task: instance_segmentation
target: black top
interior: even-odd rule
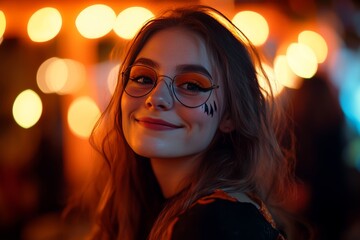
[[[206,202],[197,202],[190,208],[182,214],[178,216],[170,232],[171,236],[171,240],[244,240],[278,240],[283,238],[279,231],[273,227],[263,214],[254,204],[246,202],[232,201],[225,199],[214,198]]]

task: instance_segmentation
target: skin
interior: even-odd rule
[[[157,85],[153,91],[144,97],[136,98],[131,97],[124,93],[121,99],[123,129],[126,140],[131,147],[137,154],[150,158],[153,169],[165,197],[170,197],[180,191],[182,182],[196,167],[220,126],[226,124],[226,121],[221,121],[221,110],[223,99],[222,93],[218,89],[213,91],[207,102],[208,106],[216,104],[218,109],[211,114],[204,113],[204,105],[196,108],[189,108],[184,106],[176,100],[168,85],[171,81],[167,78],[160,78]],[[173,77],[180,72],[183,65],[194,65],[201,66],[214,76],[214,72],[210,63],[210,57],[201,38],[188,30],[176,27],[160,31],[149,40],[136,58],[135,62],[151,66],[161,75]],[[165,125],[157,123],[158,119],[170,123]],[[214,82],[222,87],[220,79],[213,79]]]

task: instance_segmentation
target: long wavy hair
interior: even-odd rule
[[[293,163],[291,144],[285,149],[281,145],[284,127],[277,127],[285,122],[278,119],[279,114],[271,91],[264,91],[259,84],[259,75],[264,75],[261,66],[260,59],[255,49],[243,34],[225,16],[215,9],[204,6],[188,6],[169,10],[146,23],[130,43],[122,61],[117,87],[109,104],[103,113],[91,137],[91,143],[100,152],[105,164],[101,176],[105,181],[98,203],[95,226],[90,239],[119,239],[123,240],[146,239],[155,240],[166,239],[168,225],[178,214],[186,209],[197,199],[218,189],[231,193],[242,192],[250,192],[258,195],[275,215],[284,197],[288,196],[293,187]],[[229,133],[217,132],[209,147],[203,160],[182,191],[170,199],[164,200],[148,159],[134,153],[124,138],[122,127],[122,113],[120,101],[123,93],[123,80],[121,72],[134,62],[137,56],[149,39],[158,32],[173,27],[178,27],[190,30],[202,38],[205,43],[217,78],[222,79],[224,96],[224,111],[234,124],[234,129]]]

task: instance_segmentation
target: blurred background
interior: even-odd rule
[[[91,129],[110,98],[116,83],[120,59],[110,57],[114,47],[121,50],[145,21],[166,8],[186,4],[203,4],[212,6],[223,12],[231,20],[249,37],[264,56],[264,68],[274,84],[277,96],[287,106],[291,106],[297,140],[297,175],[302,182],[298,187],[299,196],[295,204],[289,205],[289,209],[297,213],[314,226],[317,239],[351,240],[360,239],[360,4],[358,0],[202,0],[194,1],[120,0],[116,1],[44,0],[0,0],[0,233],[0,240],[82,239],[87,229],[87,221],[65,222],[60,218],[68,197],[79,190],[92,169],[94,153],[87,142]]]

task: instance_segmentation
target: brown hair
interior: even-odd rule
[[[293,163],[290,152],[279,145],[280,133],[277,125],[285,123],[279,121],[275,103],[271,92],[264,92],[259,85],[258,77],[261,64],[255,49],[243,34],[223,15],[213,8],[202,6],[193,6],[171,10],[148,22],[132,41],[122,63],[120,74],[127,66],[131,65],[150,37],[158,32],[171,27],[182,27],[199,35],[205,42],[218,76],[222,79],[224,85],[223,90],[225,94],[224,112],[234,123],[234,130],[226,134],[218,132],[209,147],[204,159],[184,190],[164,204],[160,190],[148,160],[135,154],[125,140],[122,128],[120,99],[123,93],[121,73],[114,95],[93,132],[91,142],[100,152],[107,165],[105,174],[107,181],[100,200],[97,217],[97,224],[92,235],[92,239],[146,239],[165,239],[167,227],[174,217],[187,208],[198,198],[220,188],[228,192],[251,192],[257,194],[271,209],[275,209],[293,187]]]

